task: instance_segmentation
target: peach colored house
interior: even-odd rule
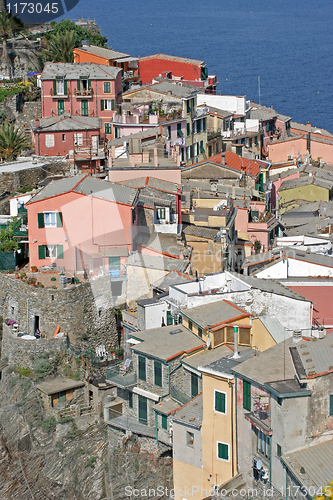
[[[299,159],[300,161],[304,161],[308,154],[316,161],[319,157],[323,161],[329,163],[333,163],[333,139],[328,137],[319,138],[318,135],[316,136],[301,133],[297,136],[270,142],[268,144],[268,152],[269,158],[272,163],[277,163],[286,161],[289,159]]]
[[[47,63],[45,66],[41,76],[41,86],[42,118],[62,115],[66,113],[73,116],[92,117],[97,117],[101,118],[102,122],[100,133],[108,139],[113,138],[110,122],[115,113],[117,102],[117,97],[122,93],[122,82],[121,69],[98,64],[88,63],[79,64],[61,63]]]
[[[27,203],[29,232],[29,251],[30,265],[39,267],[54,264],[70,271],[83,272],[86,268],[87,272],[97,272],[101,266],[120,277],[126,270],[127,257],[132,247],[133,210],[136,204],[137,196],[137,190],[84,175],[80,175],[51,182]]]

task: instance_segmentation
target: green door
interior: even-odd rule
[[[147,425],[147,400],[145,397],[139,396],[138,395],[139,411],[139,422],[142,424]]]

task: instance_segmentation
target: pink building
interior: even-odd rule
[[[326,137],[320,138],[317,136],[313,136],[311,134],[302,134],[284,139],[268,142],[268,152],[269,158],[272,163],[278,163],[286,161],[289,159],[299,159],[299,161],[304,161],[309,154],[316,161],[319,157],[324,162],[333,163],[333,139]]]
[[[97,272],[101,266],[117,277],[126,276],[126,267],[127,257],[132,247],[132,240],[133,210],[136,204],[138,190],[82,175],[51,182],[27,204],[29,232],[29,257],[31,266],[48,266],[53,263],[70,271],[83,272],[86,268],[87,272]]]
[[[104,135],[110,140],[113,136],[110,122],[115,113],[117,101],[117,96],[121,94],[122,90],[122,77],[120,68],[106,66],[101,64],[87,63],[69,64],[71,63],[49,63],[45,65],[41,78],[42,118],[62,115],[66,113],[73,116],[92,117],[97,117],[101,118],[102,122],[100,133]]]

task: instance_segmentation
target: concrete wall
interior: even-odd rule
[[[181,169],[175,165],[175,168],[163,168],[163,166],[155,168],[126,168],[122,169],[110,168],[109,173],[109,180],[113,182],[120,182],[143,177],[153,177],[157,179],[163,180],[174,183],[181,184]]]
[[[65,175],[68,166],[59,161],[60,162],[51,162],[39,167],[37,163],[34,168],[27,168],[20,170],[16,169],[20,166],[20,162],[12,162],[8,164],[2,164],[2,171],[0,171],[0,184],[3,191],[16,192],[19,188],[24,188],[29,185],[33,187],[37,186],[39,182],[51,174],[60,174]],[[9,171],[6,171],[7,167]]]
[[[252,335],[251,337],[252,345],[255,346],[262,352],[271,347],[277,344],[269,332],[260,320],[260,318],[254,318],[252,321]]]
[[[283,279],[295,277],[316,277],[318,276],[333,277],[333,259],[332,262],[332,267],[325,266],[301,260],[288,258],[286,260],[280,261],[261,271],[256,274],[256,277],[266,279]]]
[[[245,96],[212,95],[206,94],[198,94],[197,99],[197,105],[203,104],[207,104],[208,106],[212,106],[219,109],[231,112],[231,113],[245,115],[246,101]]]

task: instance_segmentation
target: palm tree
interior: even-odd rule
[[[74,61],[74,57],[72,49],[75,47],[76,37],[76,33],[73,31],[65,31],[61,33],[57,33],[51,36],[48,41],[48,46],[44,53],[44,58],[49,61],[57,62],[70,63]]]
[[[7,43],[8,37],[9,39],[12,34],[12,23],[10,14],[5,10],[0,11],[0,35],[3,41],[3,46],[2,59],[3,59],[7,62],[9,70],[9,75],[11,79],[12,77],[11,62],[8,53],[7,47]]]
[[[27,149],[31,146],[23,133],[19,129],[14,127],[14,124],[9,125],[9,124],[6,120],[0,128],[0,158],[7,161],[16,159],[17,156],[21,153],[22,149]]]

